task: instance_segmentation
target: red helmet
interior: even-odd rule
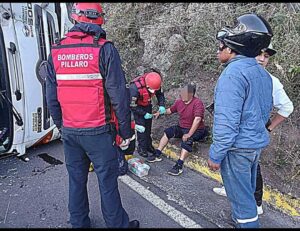
[[[156,90],[160,89],[161,85],[161,77],[158,73],[154,72],[150,72],[146,75],[145,80],[146,86],[154,90]]]
[[[104,17],[103,19],[104,14],[101,5],[98,3],[87,3],[83,2],[81,3],[74,3],[72,9],[71,18],[78,22],[83,22],[96,24],[100,25],[104,24]]]

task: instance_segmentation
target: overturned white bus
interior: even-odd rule
[[[46,105],[45,92],[45,80],[40,76],[39,71],[41,67],[45,64],[52,44],[63,35],[72,25],[70,21],[69,14],[72,3],[0,3],[0,158],[10,155],[22,156],[26,153],[26,149],[34,145],[45,143],[55,139],[59,138],[59,133],[52,120]]]

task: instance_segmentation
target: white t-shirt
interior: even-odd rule
[[[286,118],[292,113],[294,109],[293,104],[287,95],[284,89],[283,90],[283,86],[281,83],[278,78],[269,73],[272,79],[273,85],[273,94],[272,92],[273,100],[273,106],[277,109],[278,109],[277,113]]]

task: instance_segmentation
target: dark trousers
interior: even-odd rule
[[[135,123],[139,125],[141,125],[145,127],[145,131],[143,133],[137,132],[138,149],[143,149],[141,150],[147,151],[152,145],[151,131],[152,127],[152,119],[145,119],[144,116],[134,113]],[[152,106],[151,104],[143,108],[144,110],[151,114],[152,114]]]
[[[260,168],[260,167],[259,163],[257,167],[256,184],[255,194],[254,192],[254,194],[257,206],[261,206],[262,202],[263,192],[263,181]]]
[[[100,194],[101,196],[101,204],[102,214],[107,227],[110,228],[126,228],[129,224],[129,219],[127,214],[122,205],[118,187],[117,179],[119,174],[119,166],[116,146],[113,145],[113,137],[111,133],[106,132],[98,135],[83,135],[63,134],[63,141],[66,166],[69,177],[69,203],[70,221],[73,228],[90,228],[89,207],[87,184],[89,171],[88,171],[91,160],[94,165],[94,170],[97,176]]]
[[[202,139],[207,135],[207,131],[203,128],[204,129],[197,129],[191,137],[186,141],[182,141],[181,143],[181,147],[187,151],[189,152],[193,152],[192,151],[193,142],[198,141]],[[190,129],[186,128],[181,128],[180,126],[176,125],[174,125],[164,130],[165,133],[168,139],[175,138],[182,138],[184,134],[186,134],[188,133]]]

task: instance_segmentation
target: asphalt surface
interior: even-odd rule
[[[228,228],[232,227],[230,220],[230,206],[226,197],[219,196],[212,192],[212,188],[216,186],[216,181],[188,168],[184,168],[182,176],[169,176],[166,171],[174,165],[173,161],[165,157],[163,161],[150,164],[151,168],[147,177],[139,178],[131,173],[119,178],[119,188],[123,204],[131,219],[139,219],[142,228],[202,228]],[[62,143],[58,140],[49,144],[29,149],[27,156],[30,160],[25,162],[15,157],[10,157],[0,160],[0,228],[71,228],[67,206],[68,202],[68,177],[64,162]],[[264,203],[264,214],[260,216],[260,223],[262,228],[300,228],[300,221],[280,212],[269,205]],[[88,188],[90,203],[90,216],[93,228],[104,228],[105,224],[101,214],[99,190],[95,173],[91,172],[89,177]]]

